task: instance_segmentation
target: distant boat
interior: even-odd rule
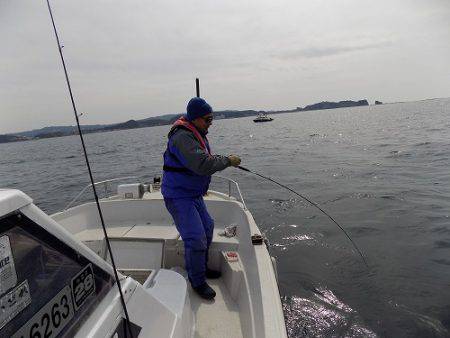
[[[273,121],[273,119],[265,114],[266,113],[259,113],[257,117],[252,121],[257,122],[268,122]]]

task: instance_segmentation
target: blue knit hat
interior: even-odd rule
[[[189,102],[187,106],[187,120],[192,121],[199,117],[201,117],[212,113],[213,111],[211,106],[203,99],[198,97],[193,97]]]

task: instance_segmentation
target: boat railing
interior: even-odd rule
[[[244,210],[247,210],[247,208],[238,183],[230,178],[218,175],[214,175],[213,178],[223,180],[227,185],[228,189],[228,193],[218,192],[229,197],[230,198],[234,198],[242,203]],[[103,198],[108,198],[110,197],[108,193],[110,184],[114,182],[127,180],[132,179],[136,179],[140,180],[138,176],[128,176],[124,177],[119,177],[93,183],[96,187],[101,186],[104,192]],[[63,211],[65,211],[74,205],[87,190],[92,187],[92,184],[88,184],[66,205]],[[233,197],[233,185],[235,188],[237,193],[237,197]]]
[[[122,177],[114,178],[102,181],[96,182],[94,184],[96,187],[102,185],[103,185],[104,192],[105,194],[105,198],[109,197],[108,196],[108,184],[112,182],[121,181],[131,179],[138,179],[138,177],[136,176],[128,176],[126,177]],[[74,203],[87,191],[85,190],[87,190],[92,187],[92,184],[89,184],[83,188],[75,197],[75,198],[70,201],[63,210],[64,211],[65,211],[75,204]]]
[[[214,175],[213,177],[215,178],[219,178],[220,179],[225,180],[228,185],[228,197],[231,198],[232,196],[232,186],[233,184],[236,188],[240,202],[242,203],[244,210],[247,210],[247,208],[238,183],[230,178],[218,175]]]

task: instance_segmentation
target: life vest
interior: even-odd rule
[[[185,128],[191,131],[200,143],[200,147],[206,151],[209,155],[211,154],[209,146],[207,146],[204,139],[195,126],[183,116],[176,120],[172,127],[171,131],[180,126]]]
[[[202,138],[202,136],[195,126],[183,116],[174,122],[174,123],[169,134],[169,140],[171,135],[177,128],[181,127],[187,129],[193,133],[195,137],[200,143],[200,147],[208,153],[208,155],[211,155],[210,149],[209,145],[205,142],[206,136]],[[178,162],[176,157],[164,162],[163,171],[182,172],[190,172],[190,170],[180,165],[170,165],[174,162]],[[166,152],[168,152],[171,157],[174,157],[170,150],[169,144],[168,144]]]
[[[176,149],[171,149],[172,146],[170,138],[177,128],[183,128],[189,130],[199,142],[199,146],[209,155],[211,155],[211,151],[206,137],[202,136],[195,126],[184,117],[180,117],[173,125],[169,133],[169,138],[164,156],[163,176],[161,190],[164,198],[180,198],[202,196],[207,192],[211,178],[210,176],[206,176],[198,175],[183,165],[175,154]]]

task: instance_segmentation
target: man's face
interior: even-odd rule
[[[208,128],[212,125],[213,118],[213,114],[209,114],[198,118],[193,121],[193,123],[197,128],[198,129],[203,132],[207,132]]]

